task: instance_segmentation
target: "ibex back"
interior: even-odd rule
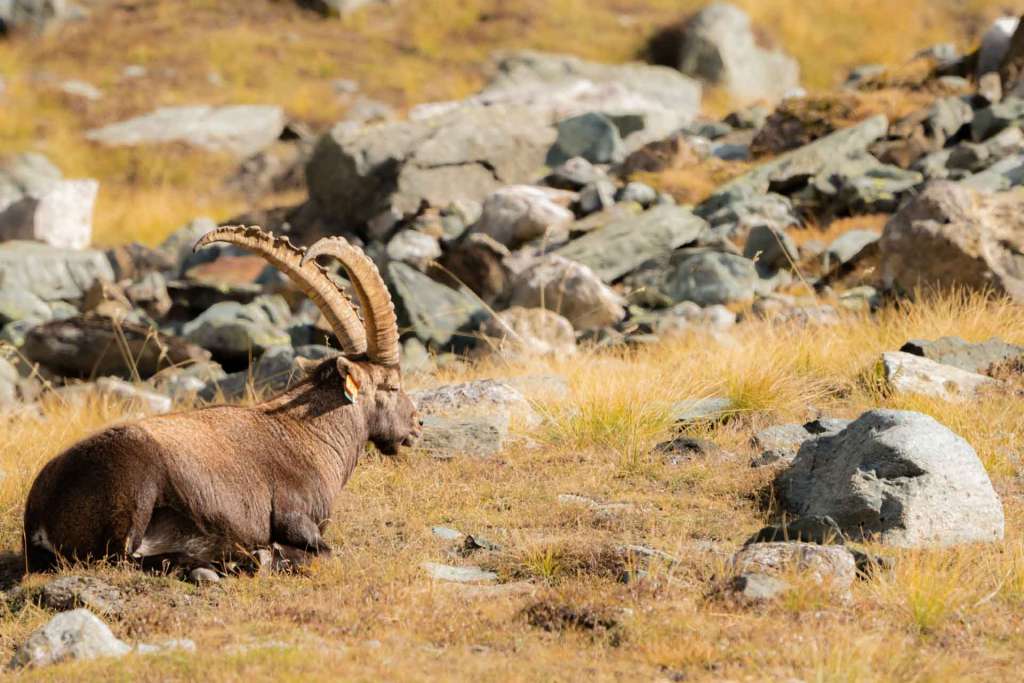
[[[421,426],[413,404],[401,387],[397,323],[391,298],[374,264],[359,250],[340,238],[325,238],[305,252],[256,228],[230,227],[212,231],[197,243],[196,249],[219,240],[255,250],[292,279],[317,305],[340,341],[345,355],[319,363],[299,385],[253,408],[221,406],[162,416],[107,429],[72,446],[45,466],[31,488],[25,510],[24,551],[30,571],[48,570],[60,560],[85,561],[111,557],[133,559],[145,564],[171,564],[188,570],[212,565],[271,546],[290,562],[299,563],[330,550],[323,537],[334,499],[349,478],[368,442],[389,455],[418,438]],[[366,321],[362,323],[345,294],[314,260],[322,254],[337,257],[346,270]]]

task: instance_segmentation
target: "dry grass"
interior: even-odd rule
[[[443,380],[559,373],[570,383],[569,399],[534,396],[546,423],[490,460],[462,458],[443,462],[415,452],[394,460],[367,456],[338,502],[329,536],[337,557],[317,563],[310,575],[236,578],[206,590],[116,567],[91,569],[130,596],[124,616],[108,619],[119,637],[151,642],[180,636],[197,640],[199,652],[64,665],[28,675],[41,680],[357,680],[560,680],[682,677],[688,680],[1007,680],[1017,675],[1023,653],[1024,543],[1020,453],[1024,406],[997,396],[966,406],[921,399],[888,397],[862,381],[882,350],[895,348],[908,338],[955,333],[973,341],[995,336],[1024,343],[1024,317],[1010,304],[974,296],[949,295],[883,311],[874,319],[848,315],[838,327],[810,331],[749,322],[721,341],[693,334],[629,353],[586,353],[574,359],[512,365],[485,362],[447,369]],[[925,411],[962,434],[977,450],[1003,499],[1007,515],[1007,540],[993,545],[926,551],[878,550],[896,558],[895,569],[856,584],[848,601],[833,598],[805,581],[776,605],[749,610],[705,597],[735,548],[766,520],[753,495],[771,475],[748,467],[750,433],[763,425],[825,414],[848,417],[878,405]],[[21,505],[33,476],[47,459],[81,436],[124,416],[118,404],[97,402],[75,409],[51,405],[44,419],[18,418],[0,423],[0,548],[19,545]],[[727,394],[744,408],[731,421],[694,430],[734,453],[672,466],[649,448],[672,432],[664,411],[673,400]],[[427,580],[419,566],[424,561],[482,565],[497,570],[506,585],[477,591]],[[8,653],[50,614],[14,599],[0,622],[0,645]],[[463,557],[429,531],[434,524],[452,526],[502,546]],[[631,543],[660,549],[678,562],[647,561],[621,549]],[[565,493],[616,505],[607,511],[558,501]],[[648,571],[641,582],[619,583],[622,572]],[[24,583],[30,593],[47,579],[32,576]]]
[[[178,225],[200,213],[223,219],[246,208],[243,198],[221,187],[229,160],[175,149],[146,148],[113,153],[84,142],[83,131],[164,105],[204,103],[277,103],[294,118],[322,127],[339,119],[355,99],[334,92],[332,81],[345,77],[360,82],[366,95],[403,109],[424,101],[465,97],[484,83],[489,55],[497,49],[532,48],[570,53],[608,63],[635,59],[654,31],[703,5],[699,0],[597,0],[528,0],[512,3],[490,0],[427,0],[361,12],[346,20],[322,20],[289,0],[165,1],[89,2],[93,18],[43,38],[0,41],[0,72],[8,89],[0,103],[0,147],[6,152],[33,149],[46,153],[71,177],[97,177],[102,183],[95,223],[97,243],[109,244],[132,240],[155,243]],[[999,3],[980,0],[910,1],[896,5],[886,0],[830,0],[810,4],[788,0],[740,0],[766,38],[786,46],[801,62],[805,82],[813,91],[833,86],[850,66],[865,62],[900,63],[918,48],[946,39],[967,46],[975,40],[983,19],[999,12]],[[58,83],[71,78],[86,80],[105,92],[100,102],[87,102],[59,93]],[[128,64],[146,67],[145,78],[126,79],[121,72]],[[710,98],[711,109],[724,112],[730,106],[719,93]],[[693,196],[708,194],[709,186],[686,191]],[[668,180],[669,186],[684,187],[692,183]]]

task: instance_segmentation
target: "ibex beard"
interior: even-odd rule
[[[222,227],[201,238],[195,249],[217,242],[232,243],[256,251],[287,275],[318,307],[342,345],[343,355],[316,364],[300,384],[255,407],[218,406],[150,418],[110,428],[78,442],[49,462],[36,477],[27,499],[24,521],[24,554],[29,571],[43,571],[67,562],[124,559],[152,567],[210,568],[272,547],[285,562],[298,565],[331,551],[323,536],[334,500],[351,475],[368,442],[387,455],[413,443],[422,429],[414,404],[402,388],[397,322],[391,297],[373,262],[360,250],[339,237],[325,238],[304,251],[255,227]],[[317,256],[334,256],[344,267],[363,314],[362,322],[346,294],[316,261]]]

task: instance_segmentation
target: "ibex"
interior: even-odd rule
[[[341,344],[343,355],[316,364],[300,384],[255,407],[218,406],[144,419],[135,423],[112,426],[73,445],[42,468],[29,493],[24,516],[24,554],[29,571],[44,571],[59,562],[118,558],[192,571],[210,569],[233,557],[274,546],[289,562],[300,563],[331,550],[323,537],[335,498],[347,481],[368,441],[391,456],[418,438],[421,426],[414,404],[402,389],[397,322],[391,297],[373,262],[360,250],[339,237],[323,238],[305,251],[256,227],[217,228],[198,241],[195,250],[215,242],[231,243],[256,252],[284,273],[317,305]],[[322,255],[336,257],[346,271],[362,312],[364,324],[346,295],[315,260]]]

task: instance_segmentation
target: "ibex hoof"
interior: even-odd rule
[[[192,570],[189,574],[189,577],[195,584],[220,583],[220,577],[214,570],[204,567],[200,567]]]

